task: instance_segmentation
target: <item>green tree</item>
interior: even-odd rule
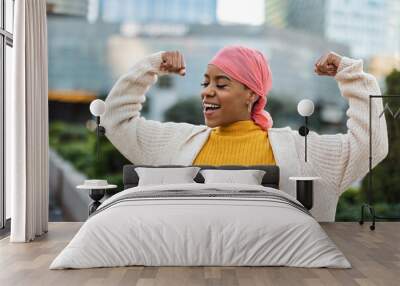
[[[197,125],[204,124],[204,118],[202,110],[202,104],[200,98],[197,96],[193,96],[179,101],[168,109],[166,110],[165,115],[165,121],[180,122],[184,122],[193,124]]]
[[[107,179],[109,183],[118,185],[119,189],[108,192],[111,194],[123,189],[122,179],[122,173],[123,165],[131,163],[111,144],[106,137],[100,137],[100,145],[99,160],[96,155],[96,133],[88,129],[84,126],[80,124],[56,121],[49,124],[49,143],[51,148],[68,161],[70,161],[77,170],[83,173],[89,178]]]

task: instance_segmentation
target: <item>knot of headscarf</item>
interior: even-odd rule
[[[272,86],[272,74],[269,66],[267,60],[261,52],[257,50],[238,45],[231,45],[219,50],[209,63],[214,65],[233,78],[245,85],[253,91],[259,96],[252,109],[251,115],[251,119],[264,130],[272,127],[273,121],[271,116],[264,108],[267,102],[267,95]]]

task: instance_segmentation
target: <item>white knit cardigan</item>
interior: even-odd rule
[[[363,71],[363,61],[343,57],[335,77],[343,97],[348,99],[349,105],[346,113],[348,130],[346,134],[322,135],[310,130],[307,139],[307,164],[304,157],[304,138],[298,134],[298,130],[293,130],[289,127],[268,129],[268,135],[276,162],[280,169],[280,189],[295,197],[296,193],[296,181],[289,180],[289,176],[318,176],[323,178],[314,182],[314,205],[311,212],[317,221],[334,221],[339,196],[356,180],[362,178],[369,172],[369,94],[380,95],[380,89],[374,76]],[[205,125],[195,125],[186,123],[162,122],[144,119],[140,114],[146,93],[160,76],[169,72],[159,70],[162,51],[150,55],[137,62],[128,72],[117,80],[106,99],[106,112],[101,118],[101,124],[106,128],[106,136],[123,155],[134,164],[150,164],[154,165],[169,164],[191,165],[210,135],[211,128]],[[378,117],[383,111],[382,98],[374,98],[372,102],[372,143],[373,155],[372,166],[374,167],[388,155],[388,137],[385,116]]]

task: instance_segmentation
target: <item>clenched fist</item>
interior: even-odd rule
[[[342,58],[343,57],[331,51],[325,54],[319,58],[319,60],[315,63],[315,67],[314,71],[319,75],[335,76],[341,60]]]
[[[178,51],[167,51],[162,54],[162,62],[160,66],[160,70],[163,71],[171,72],[179,74],[183,76],[184,76],[186,72],[184,59],[182,54]]]

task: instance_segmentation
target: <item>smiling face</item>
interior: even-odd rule
[[[216,66],[211,64],[208,64],[202,85],[204,87],[201,92],[201,96],[203,104],[203,112],[205,120],[205,124],[210,127],[224,126],[237,121],[246,120],[251,120],[250,114],[248,111],[248,102],[252,103],[256,100],[257,96],[254,92],[241,83],[233,79]],[[211,106],[207,104],[215,104]]]

